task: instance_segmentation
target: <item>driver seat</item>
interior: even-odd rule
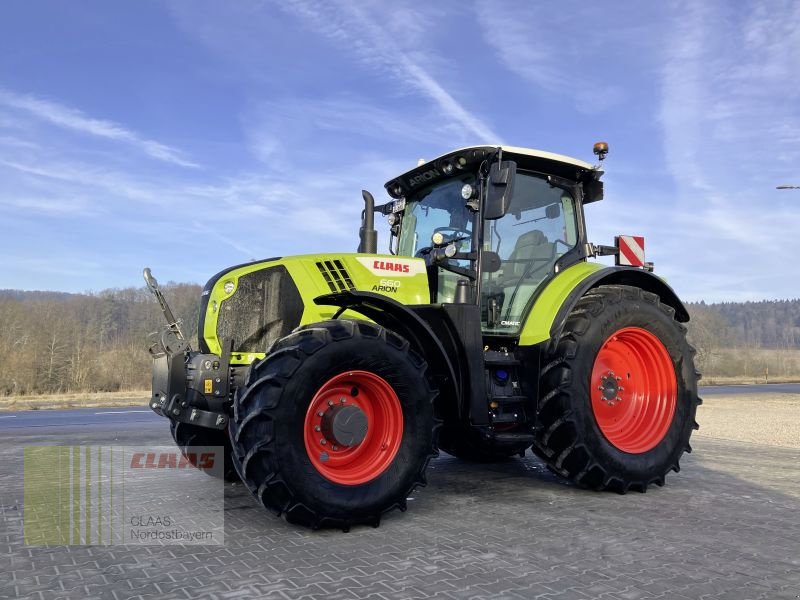
[[[539,230],[532,230],[521,235],[517,240],[514,248],[508,258],[508,262],[503,265],[502,273],[498,279],[499,287],[506,287],[515,286],[524,275],[529,280],[539,282],[549,271],[555,259],[555,245],[549,242],[543,232]]]

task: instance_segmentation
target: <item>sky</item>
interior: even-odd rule
[[[793,0],[639,3],[452,1],[305,0],[253,1],[178,0],[138,2],[5,0],[0,11],[0,288],[81,292],[142,285],[141,268],[149,266],[160,281],[201,282],[227,266],[269,256],[356,250],[362,188],[385,201],[384,182],[426,160],[465,145],[501,143],[543,149],[593,161],[592,143],[608,141],[604,201],[586,207],[590,241],[609,245],[616,234],[645,235],[647,257],[684,300],[731,301],[800,297],[800,190],[775,190],[776,185],[800,183],[800,3]],[[379,249],[389,244],[386,229],[381,223]]]

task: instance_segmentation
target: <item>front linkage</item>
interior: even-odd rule
[[[150,408],[157,414],[181,423],[187,423],[201,427],[219,430],[226,429],[230,407],[230,344],[226,344],[222,356],[193,352],[150,270],[146,267],[143,274],[148,288],[157,300],[167,321],[161,331],[151,334],[149,352],[153,358],[153,376]]]

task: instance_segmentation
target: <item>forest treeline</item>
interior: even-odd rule
[[[696,363],[703,376],[703,383],[709,383],[742,380],[764,382],[786,380],[800,381],[800,299],[750,302],[692,303],[687,305],[691,318],[688,328],[690,340],[697,350]]]
[[[147,351],[149,333],[157,331],[165,321],[152,295],[144,288],[110,289],[92,294],[67,294],[55,292],[22,292],[14,290],[0,290],[0,395],[12,395],[82,391],[113,391],[148,388],[150,384],[151,358]],[[167,284],[163,289],[176,315],[182,319],[184,334],[196,340],[200,286],[192,284]]]
[[[149,388],[151,360],[147,352],[148,334],[162,327],[163,318],[151,294],[144,288],[126,288],[86,294],[0,290],[0,395],[109,391]],[[692,317],[689,327],[690,340],[698,349],[697,362],[706,382],[731,378],[800,378],[800,300],[711,304],[695,303],[687,305]],[[191,284],[167,284],[164,292],[176,315],[182,319],[185,335],[196,341],[200,286]]]

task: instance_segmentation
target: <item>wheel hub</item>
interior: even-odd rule
[[[358,445],[365,439],[368,429],[368,420],[365,412],[355,405],[344,405],[340,404],[329,408],[322,417],[321,426],[321,431],[327,440],[340,446],[349,447]]]
[[[613,406],[617,402],[621,401],[623,399],[619,396],[619,392],[625,389],[619,385],[620,377],[615,375],[614,372],[610,371],[606,375],[601,378],[598,390],[601,392],[602,398],[609,406]]]

